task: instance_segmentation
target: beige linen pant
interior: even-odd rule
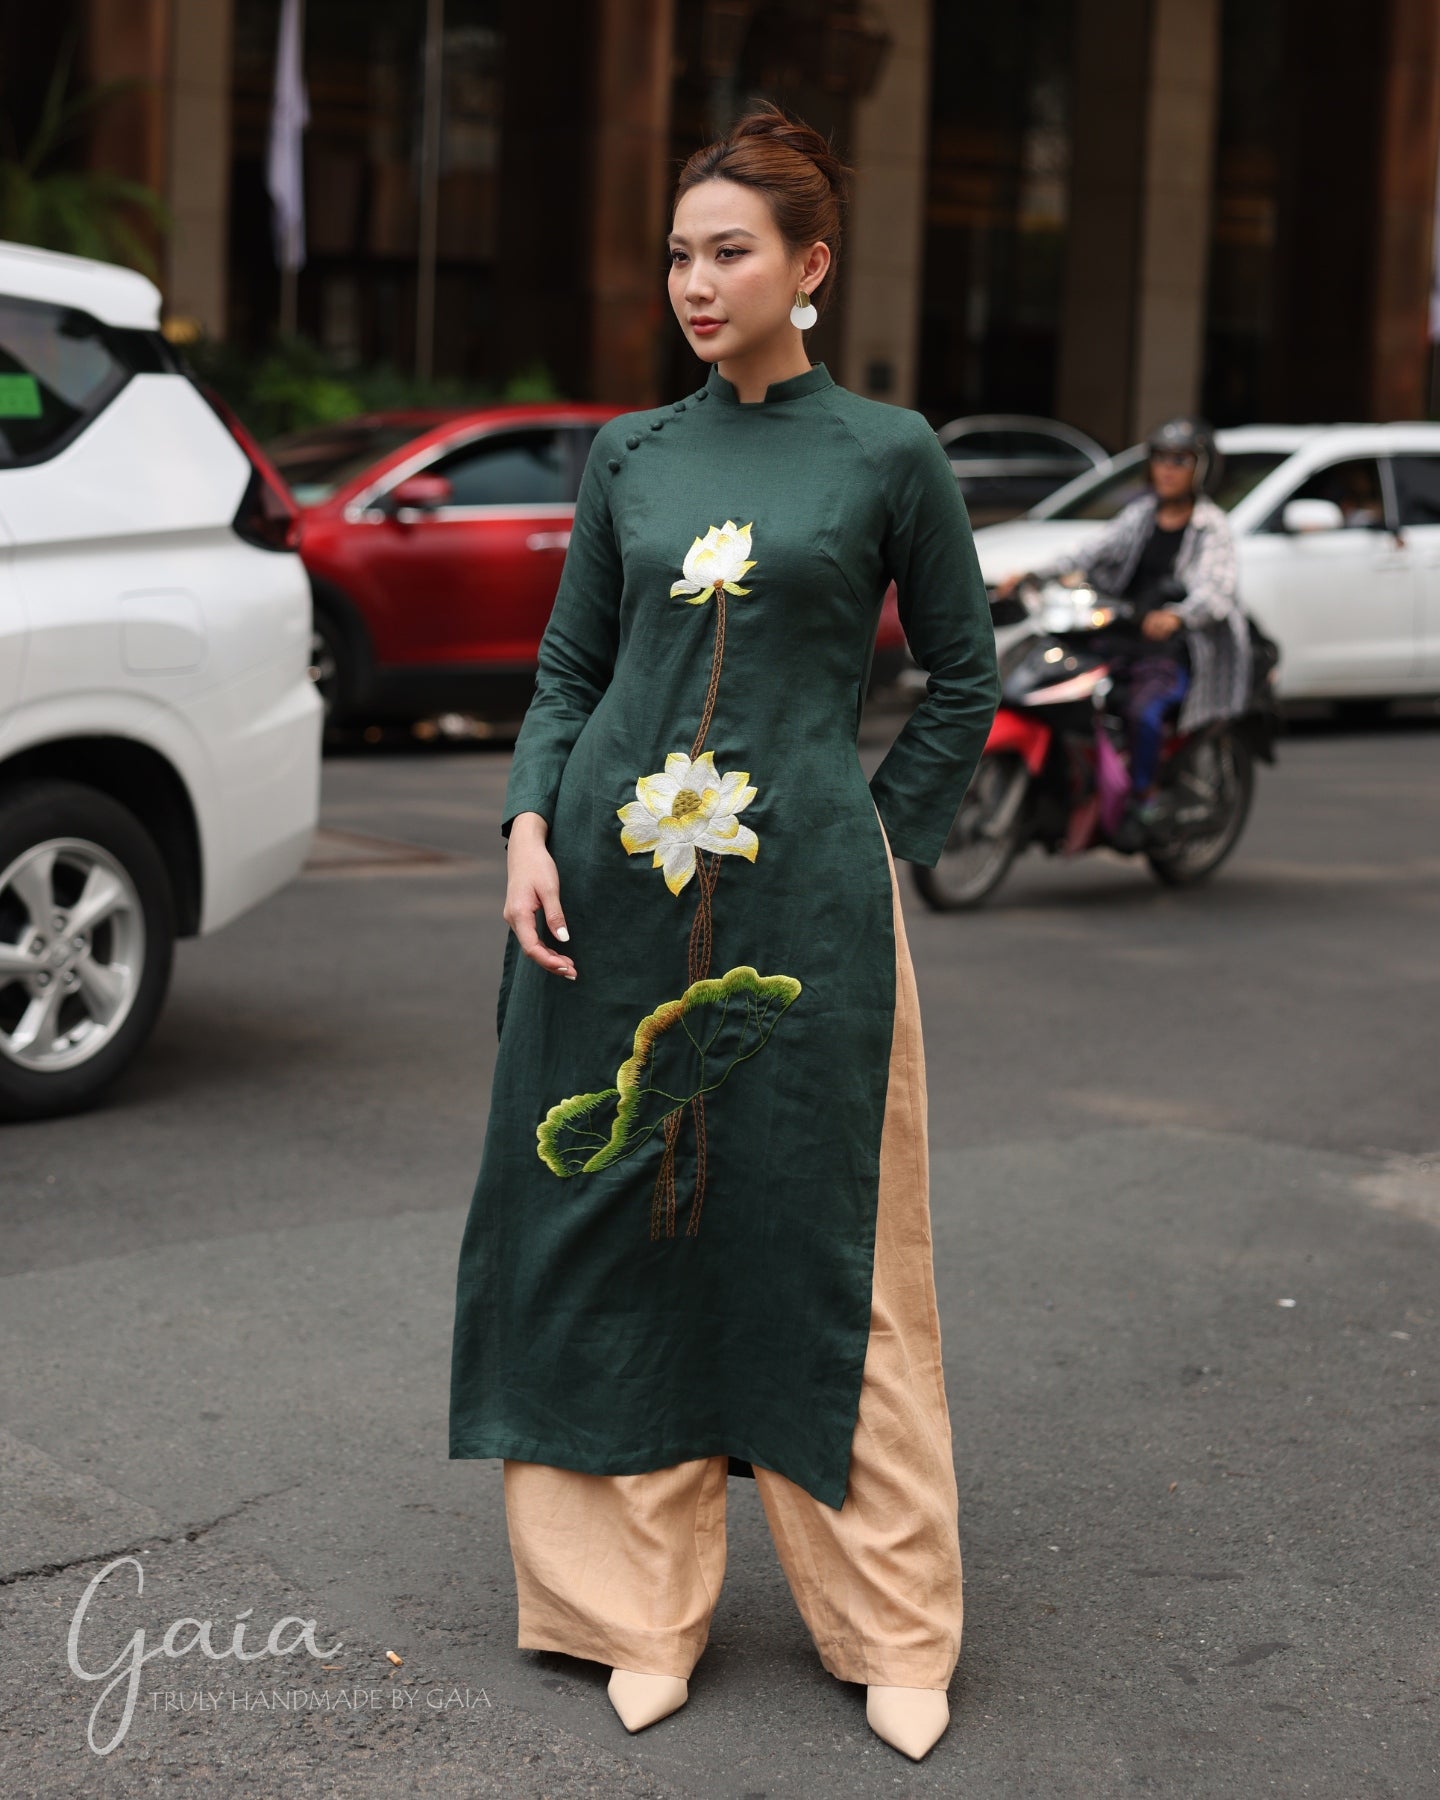
[[[963,1611],[957,1487],[942,1365],[929,1207],[926,1075],[918,996],[888,839],[897,965],[895,1023],[882,1134],[871,1322],[844,1506],[833,1510],[776,1472],[753,1464],[759,1494],[786,1579],[825,1668],[842,1681],[946,1689],[959,1658]],[[503,1470],[507,1525],[517,1579],[519,1648],[551,1650],[641,1672],[688,1677],[706,1644],[726,1564],[727,1456],[718,1454],[636,1474],[603,1475],[506,1458]]]

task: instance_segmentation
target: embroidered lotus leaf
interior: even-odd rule
[[[537,1129],[539,1157],[560,1177],[595,1171],[637,1151],[669,1114],[723,1084],[738,1063],[763,1048],[780,1016],[802,991],[798,979],[784,975],[762,976],[750,965],[738,965],[719,977],[696,981],[676,1000],[665,1002],[639,1022],[634,1035],[632,1053],[620,1067],[614,1088],[572,1096],[552,1106]]]

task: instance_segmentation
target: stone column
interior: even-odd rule
[[[224,337],[226,321],[231,134],[232,0],[171,0],[173,14],[168,101],[170,151],[166,193],[174,221],[167,248],[166,312],[195,319],[209,336]]]
[[[162,196],[166,193],[169,136],[165,88],[168,68],[169,0],[111,0],[86,7],[84,72],[87,87],[122,80],[133,80],[139,85],[111,99],[94,113],[88,134],[88,155],[91,168],[143,183]]]
[[[1438,157],[1440,153],[1440,10],[1432,0],[1391,0],[1388,52],[1382,76],[1377,225],[1369,381],[1369,416],[1379,420],[1425,417],[1430,356],[1428,320]]]
[[[1056,406],[1058,416],[1115,449],[1130,441],[1142,219],[1141,200],[1149,55],[1149,0],[1077,0],[1070,194]]]
[[[665,293],[662,276],[670,154],[670,91],[674,25],[672,0],[595,0],[594,128],[589,192],[593,226],[591,253],[592,299],[590,325],[593,398],[634,408],[655,403],[658,391],[658,362]]]
[[[1197,407],[1201,383],[1215,114],[1218,101],[1220,0],[1078,0],[1071,194],[1057,407],[1058,415],[1116,449],[1127,445],[1162,417]]]
[[[1220,0],[1154,0],[1149,66],[1141,248],[1138,275],[1135,369],[1129,436],[1136,439],[1166,417],[1197,409],[1202,381],[1215,122],[1218,103]]]
[[[855,391],[905,406],[916,405],[930,102],[930,0],[879,0],[873,8],[893,42],[874,92],[853,105],[849,162],[856,170],[848,228],[839,250],[846,300],[838,381]]]

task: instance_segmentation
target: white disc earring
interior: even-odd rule
[[[818,318],[817,310],[808,297],[804,290],[797,290],[796,301],[790,311],[790,321],[797,327],[803,330],[814,326]]]

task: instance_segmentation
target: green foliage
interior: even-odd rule
[[[80,134],[93,114],[112,99],[141,85],[133,81],[117,81],[67,97],[74,46],[73,33],[52,74],[34,134],[23,151],[12,143],[0,166],[0,238],[134,267],[153,279],[158,275],[153,254],[133,220],[140,214],[163,232],[170,228],[170,214],[161,199],[143,184],[100,171],[75,170],[55,165],[61,152]]]
[[[265,350],[253,354],[230,344],[202,337],[184,352],[195,375],[222,395],[263,443],[287,433],[365,413],[412,408],[463,406],[559,398],[558,391],[549,370],[538,364],[500,385],[444,376],[425,381],[390,364],[353,369],[303,335],[276,336]]]

